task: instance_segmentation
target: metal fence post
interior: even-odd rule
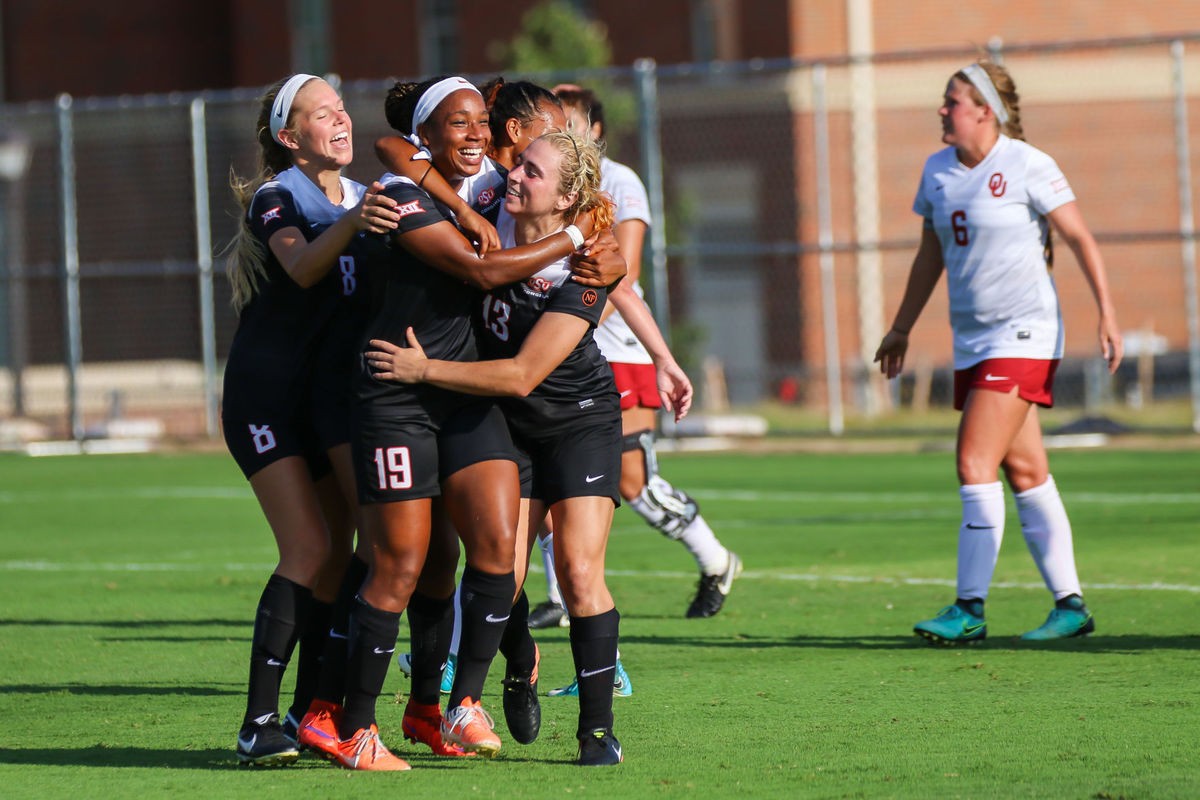
[[[1190,390],[1193,414],[1192,428],[1200,434],[1200,302],[1197,295],[1197,278],[1195,232],[1191,179],[1186,89],[1184,81],[1184,42],[1177,40],[1170,44],[1174,93],[1174,113],[1180,212],[1179,226],[1181,237],[1183,275],[1188,336]]]
[[[646,184],[652,224],[650,228],[650,294],[653,314],[666,340],[670,343],[670,317],[665,229],[666,225],[657,89],[657,65],[653,59],[644,58],[636,61],[634,65],[639,121],[641,160],[641,175]]]
[[[57,97],[57,114],[59,133],[59,152],[64,293],[64,304],[68,417],[72,438],[81,442],[84,436],[80,395],[80,373],[82,358],[82,337],[79,268],[78,228],[72,104],[72,96],[64,93]]]
[[[216,345],[210,207],[206,137],[206,101],[198,97],[191,102],[190,109],[197,251],[200,325],[205,395],[205,429],[210,438],[216,435],[218,414],[217,401],[218,395],[216,361]]]
[[[838,332],[836,286],[834,275],[834,265],[828,120],[828,108],[826,94],[826,68],[824,64],[815,64],[812,71],[815,171],[817,187],[818,243],[820,255],[821,295],[828,406],[828,429],[832,435],[841,435],[844,431],[844,413],[842,395],[841,359]]]

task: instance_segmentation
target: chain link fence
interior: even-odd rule
[[[965,51],[876,54],[873,58],[675,66],[641,62],[633,68],[532,77],[548,85],[568,79],[595,87],[609,110],[610,155],[637,168],[647,182],[656,221],[643,264],[649,299],[709,410],[742,409],[773,401],[821,408],[836,433],[847,414],[877,415],[898,404],[925,407],[949,404],[950,340],[945,292],[939,288],[912,336],[908,376],[885,387],[869,361],[900,300],[921,225],[910,209],[922,163],[940,144],[936,113],[947,78],[977,54]],[[257,89],[187,95],[81,99],[3,107],[0,150],[0,437],[216,436],[220,372],[235,326],[221,251],[234,233],[238,212],[228,187],[230,168],[247,175],[254,169]],[[1056,385],[1058,404],[1085,408],[1189,398],[1200,431],[1200,328],[1197,324],[1192,161],[1200,150],[1200,36],[994,48],[1016,78],[1027,139],[1056,158],[1070,180],[1104,255],[1131,356],[1113,379],[1097,358],[1094,302],[1072,255],[1060,246],[1054,269],[1067,327],[1067,352]],[[367,184],[382,171],[371,153],[373,139],[388,132],[381,108],[390,79],[341,86],[354,123],[358,157],[347,174]]]

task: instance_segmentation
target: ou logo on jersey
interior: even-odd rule
[[[1005,194],[1007,185],[1002,173],[997,172],[991,175],[988,182],[988,186],[990,191],[993,196],[999,198]]]

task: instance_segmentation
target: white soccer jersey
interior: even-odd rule
[[[1024,142],[1002,135],[982,162],[970,169],[960,163],[953,146],[933,154],[926,163],[912,209],[931,224],[938,237],[945,262],[954,345],[954,368],[964,369],[990,358],[1060,359],[1063,352],[1063,326],[1055,287],[1044,257],[1048,230],[1047,213],[1076,198],[1054,159]]]
[[[601,189],[611,196],[616,205],[616,223],[630,220],[642,220],[648,227],[651,223],[646,189],[637,174],[627,166],[604,157],[601,166]],[[594,332],[594,338],[602,353],[608,361],[615,363],[648,364],[653,361],[644,347],[634,334],[619,312],[614,310]],[[635,282],[633,288],[640,298],[643,294],[640,285]]]

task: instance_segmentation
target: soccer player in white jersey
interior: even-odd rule
[[[672,540],[682,543],[695,559],[701,575],[695,596],[685,613],[688,618],[710,617],[719,612],[742,565],[738,556],[723,546],[702,516],[695,501],[658,474],[654,443],[655,415],[661,404],[655,382],[655,370],[650,355],[618,311],[612,310],[593,335],[613,370],[621,399],[624,445],[620,494],[646,522]],[[602,189],[616,202],[617,214],[614,231],[629,268],[628,279],[640,297],[638,281],[645,234],[651,223],[646,189],[632,168],[605,157],[602,163]],[[563,102],[569,129],[604,140],[603,106],[592,91],[564,83],[553,90]],[[531,626],[546,627],[564,619],[557,598],[550,544],[552,533],[541,541],[551,597],[531,614]]]
[[[1096,625],[1083,599],[1075,565],[1071,527],[1049,467],[1036,407],[1051,407],[1053,376],[1063,352],[1063,326],[1051,269],[1050,227],[1068,244],[1084,273],[1099,308],[1098,345],[1111,373],[1120,364],[1123,346],[1099,250],[1081,215],[1069,183],[1051,157],[1024,142],[1015,87],[1006,69],[985,61],[956,72],[947,84],[940,112],[944,148],[926,161],[913,208],[924,219],[922,237],[899,309],[875,356],[884,374],[894,379],[903,369],[909,334],[944,270],[947,277],[954,344],[955,408],[962,410],[956,452],[962,511],[958,540],[957,601],[914,627],[914,633],[938,644],[972,643],[986,638],[984,606],[999,551],[1005,522],[1005,497],[997,470],[1002,469],[1013,491],[1024,538],[1056,605],[1043,625],[1022,634],[1024,640],[1048,640],[1090,634]]]

